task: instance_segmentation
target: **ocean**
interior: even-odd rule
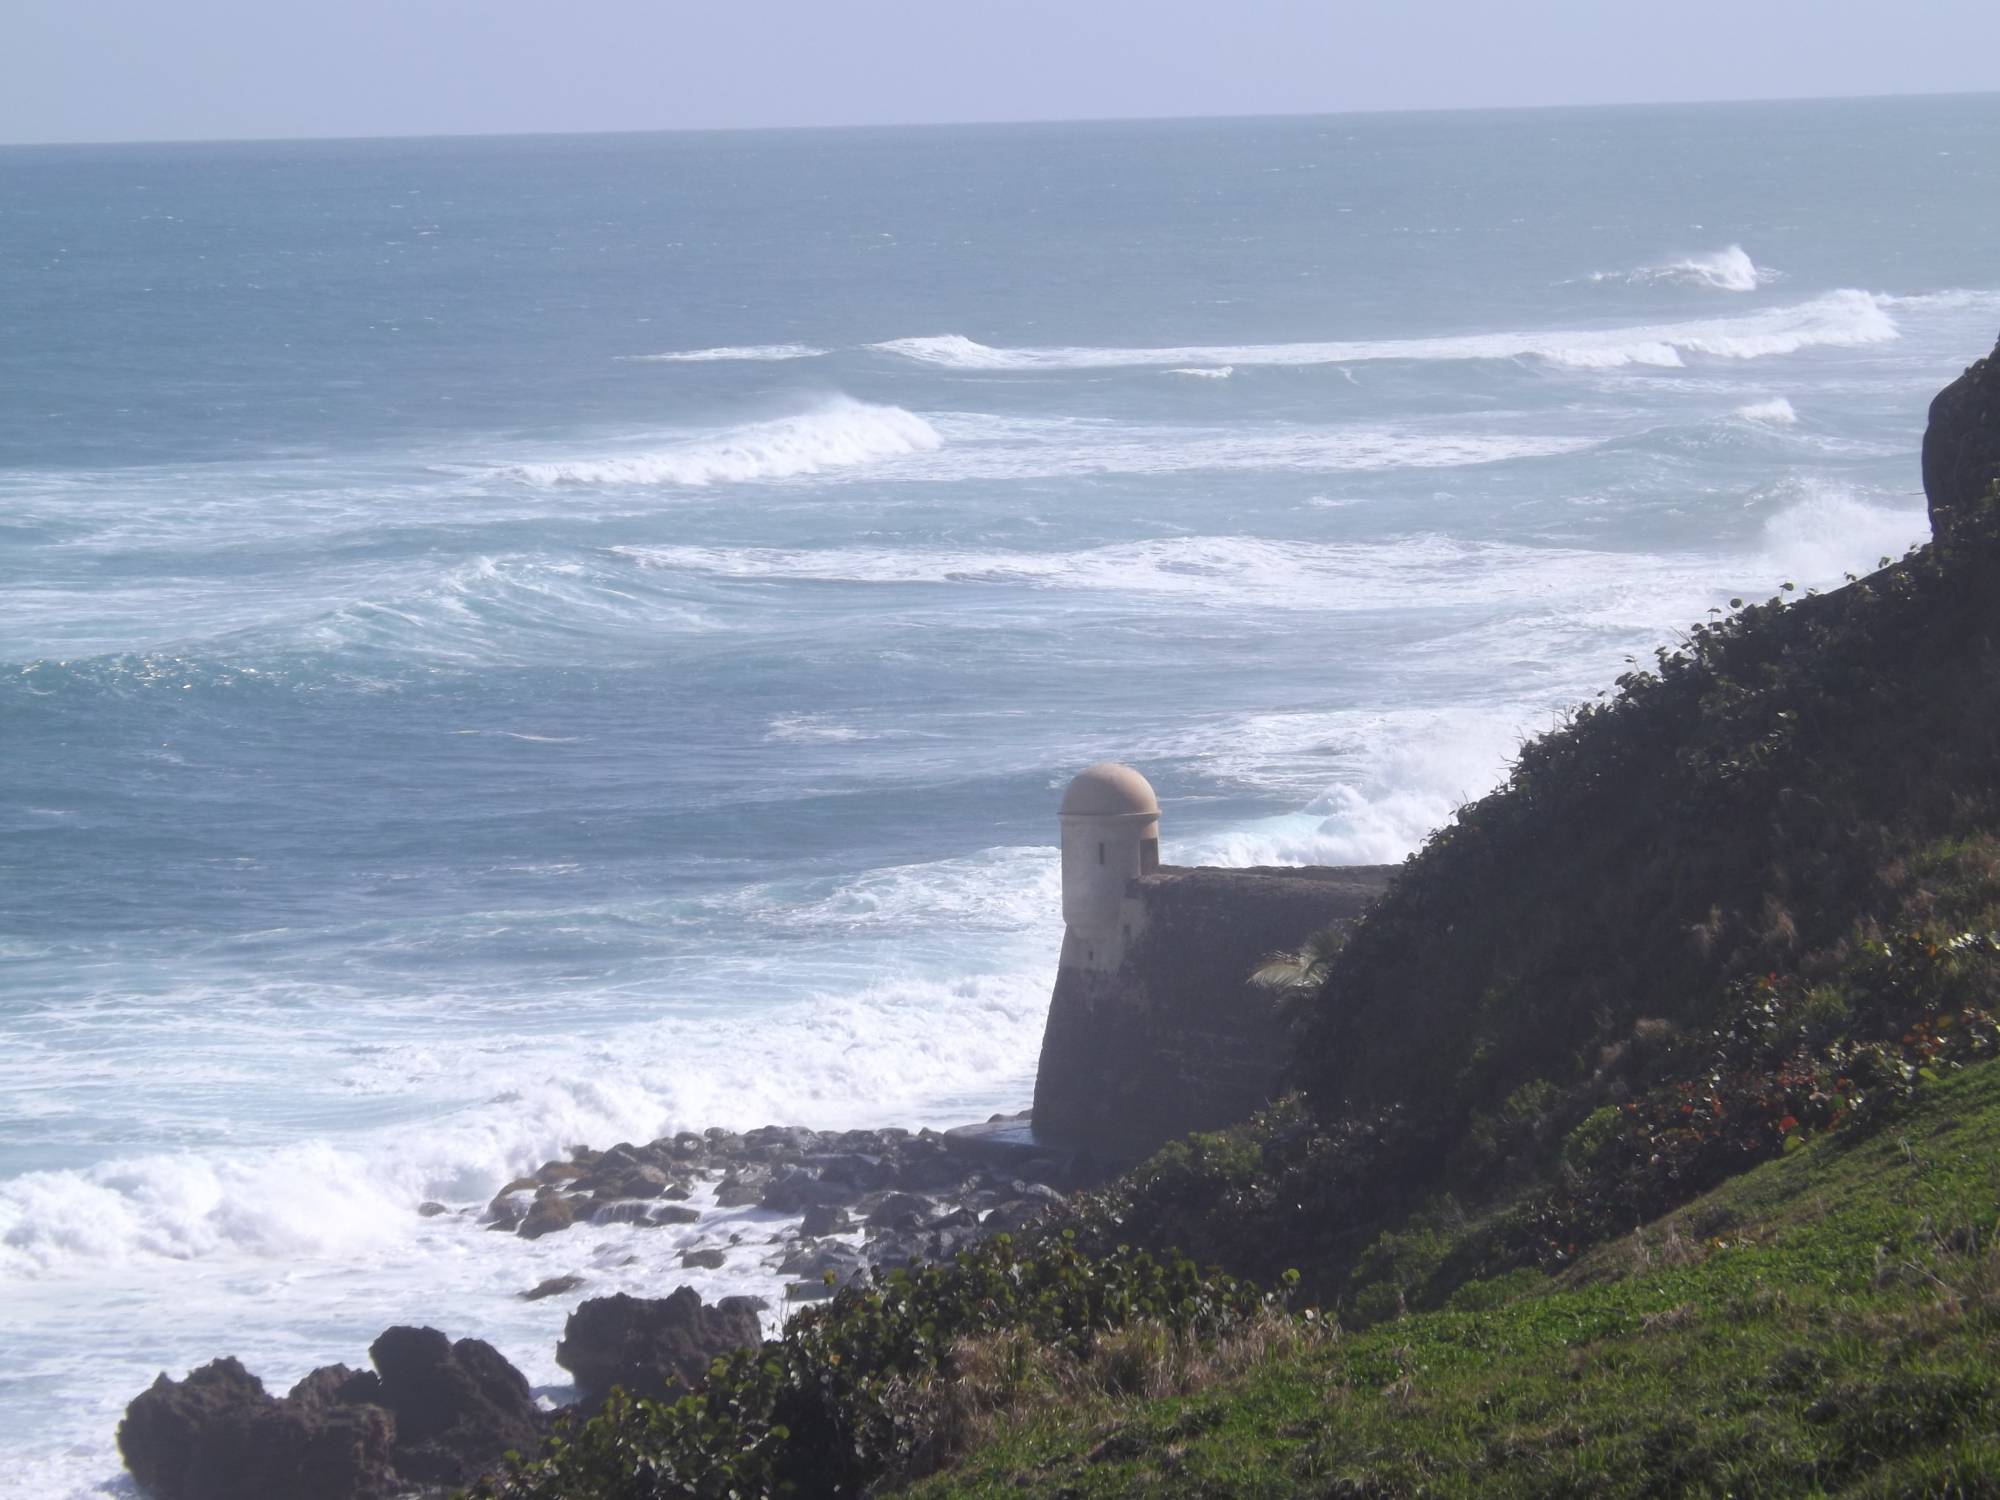
[[[1054,807],[1068,776],[1099,757],[1134,762],[1160,790],[1171,863],[1389,862],[1498,781],[1518,745],[1730,599],[1834,585],[1927,536],[1916,458],[1928,398],[2000,332],[2000,96],[1906,100],[1122,124],[0,150],[0,1453],[0,1495],[121,1494],[112,1428],[151,1378],[233,1352],[278,1388],[404,1320],[488,1338],[545,1387],[568,1298],[527,1304],[511,1294],[567,1270],[605,1289],[768,1289],[768,1270],[679,1271],[680,1231],[582,1227],[529,1244],[416,1204],[480,1205],[509,1176],[565,1149],[712,1125],[952,1125],[1027,1105],[1058,942]]]

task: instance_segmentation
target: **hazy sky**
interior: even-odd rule
[[[1268,113],[1992,90],[2000,47],[1999,0],[1271,0],[479,0],[0,0],[0,142],[566,131]]]

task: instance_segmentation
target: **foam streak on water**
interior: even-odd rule
[[[562,1272],[606,1290],[768,1290],[761,1219],[720,1273],[680,1271],[688,1230],[582,1227],[532,1243],[482,1230],[476,1211],[511,1175],[567,1148],[714,1124],[954,1124],[1027,1103],[1059,933],[1052,808],[1068,775],[1106,755],[1137,761],[1163,794],[1169,858],[1226,863],[1394,861],[1501,777],[1521,742],[1729,598],[1830,585],[1925,535],[1914,451],[1929,394],[1992,342],[2000,197],[1984,177],[2000,104],[1960,100],[1585,113],[840,134],[0,153],[0,301],[15,314],[0,362],[0,1051],[0,1496],[76,1497],[111,1479],[116,1413],[154,1375],[233,1351],[279,1386],[410,1318],[490,1338],[542,1383],[569,1303],[511,1295]]]

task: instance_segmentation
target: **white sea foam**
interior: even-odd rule
[[[731,548],[684,546],[624,546],[613,550],[648,567],[740,580],[784,580],[883,585],[950,585],[1103,592],[1172,597],[1199,608],[1242,606],[1338,612],[1405,607],[1411,604],[1497,603],[1509,598],[1543,596],[1578,569],[1617,569],[1624,560],[1582,550],[1482,543],[1422,533],[1376,543],[1322,543],[1233,535],[1152,538],[1071,552],[890,548]]]
[[[1865,573],[1874,570],[1881,557],[1899,558],[1911,544],[1929,540],[1928,516],[1922,506],[1888,506],[1865,499],[1850,485],[1834,478],[1809,472],[1795,475],[1781,483],[1774,498],[1780,506],[1764,524],[1761,541],[1773,575],[1768,585],[1791,579],[1801,587],[1837,585],[1845,572]]]
[[[1196,366],[1169,369],[1165,373],[1178,376],[1219,380],[1231,378],[1234,367],[1227,365],[1219,366]]]
[[[1597,281],[1612,280],[1635,284],[1656,283],[1679,283],[1728,292],[1750,292],[1780,279],[1782,273],[1757,265],[1740,245],[1732,244],[1723,250],[1680,257],[1664,263],[1645,266],[1629,272],[1596,272],[1591,279]]]
[[[1398,862],[1450,819],[1458,806],[1485,793],[1501,779],[1510,756],[1545,717],[1515,705],[1466,705],[1449,712],[1340,710],[1328,713],[1259,716],[1234,727],[1250,741],[1261,741],[1279,762],[1311,749],[1333,748],[1351,769],[1294,814],[1265,819],[1209,836],[1182,858],[1221,865],[1377,864]]]
[[[938,424],[951,440],[949,448],[912,474],[949,480],[1065,477],[1099,474],[1162,474],[1207,471],[1338,472],[1452,468],[1553,457],[1587,450],[1597,439],[1571,434],[1451,431],[1413,426],[1262,424],[1232,428],[1078,421],[1005,424],[1005,429],[973,446],[977,433],[993,424],[938,417]],[[957,436],[962,422],[968,440],[962,447]]]
[[[944,441],[929,422],[905,409],[836,397],[802,414],[689,437],[656,448],[514,465],[505,472],[534,485],[664,485],[697,486],[792,478],[933,451]]]
[[[683,599],[634,591],[630,580],[600,566],[534,556],[481,556],[437,572],[395,575],[379,580],[370,597],[349,599],[302,622],[266,632],[278,641],[363,656],[382,670],[399,671],[411,666],[472,668],[569,656],[581,631],[606,639],[637,638],[656,640],[665,634],[704,633],[721,628],[711,614]]]
[[[1743,420],[1777,426],[1791,426],[1798,422],[1798,415],[1789,399],[1781,396],[1746,404],[1737,408],[1735,415]]]
[[[824,356],[828,350],[801,343],[744,346],[725,346],[696,350],[622,356],[618,358],[632,362],[669,362],[790,361]]]
[[[769,1239],[783,1217],[755,1209],[716,1210],[710,1185],[692,1198],[700,1223],[654,1229],[585,1225],[534,1242],[484,1231],[476,1209],[507,1178],[576,1144],[648,1139],[671,1128],[794,1121],[827,1127],[954,1124],[1027,1099],[1051,975],[1054,941],[1036,935],[1032,959],[1005,973],[950,978],[942,951],[921,968],[877,961],[850,986],[813,990],[779,1009],[711,1012],[634,1025],[511,1031],[499,1024],[450,1045],[379,1038],[378,1081],[391,1096],[457,1088],[464,1103],[425,1102],[423,1123],[257,1149],[206,1148],[128,1157],[83,1170],[33,1172],[0,1183],[0,1293],[13,1310],[14,1379],[71,1393],[37,1425],[33,1451],[13,1454],[0,1494],[45,1500],[98,1493],[119,1467],[109,1441],[124,1403],[164,1368],[177,1375],[227,1350],[281,1391],[313,1365],[361,1356],[381,1327],[416,1320],[492,1341],[539,1387],[567,1385],[552,1356],[567,1313],[582,1297],[690,1284],[706,1298],[745,1292],[770,1296],[780,1281]],[[805,931],[900,932],[911,918],[950,928],[954,909],[975,918],[975,893],[1008,894],[980,877],[976,858],[959,869],[880,871],[802,911]],[[557,1275],[583,1275],[588,1286],[571,1297],[527,1304],[513,1294]],[[988,874],[1052,866],[1051,851],[1000,851]],[[696,1243],[723,1247],[727,1263],[713,1272],[680,1266],[678,1251]],[[475,1212],[418,1217],[425,1198]],[[228,1086],[202,1059],[204,1088]],[[1027,881],[1037,898],[1053,892],[1047,877]]]
[[[1688,356],[1747,359],[1789,354],[1813,347],[1854,347],[1893,340],[1899,332],[1882,299],[1864,291],[1840,290],[1797,304],[1724,318],[1601,329],[1506,332],[1392,340],[1150,348],[1074,347],[994,348],[959,335],[903,338],[874,345],[878,350],[915,361],[966,370],[1050,370],[1210,364],[1298,366],[1392,360],[1427,361],[1535,359],[1564,368],[1605,369],[1631,365],[1680,367]]]
[[[443,1080],[420,1059],[381,1058],[373,1066],[403,1084],[455,1085],[473,1100],[416,1133],[397,1129],[375,1137],[321,1138],[263,1151],[200,1151],[128,1157],[83,1170],[33,1172],[0,1182],[0,1285],[8,1279],[103,1275],[104,1268],[173,1259],[339,1266],[410,1248],[414,1206],[427,1198],[477,1204],[515,1173],[577,1144],[650,1139],[671,1129],[784,1121],[829,1126],[956,1123],[961,1110],[989,1109],[996,1092],[1027,1089],[1046,1000],[1047,975],[1032,967],[1018,973],[946,979],[894,974],[854,990],[822,991],[782,1010],[607,1028],[569,1040],[495,1032],[457,1048]]]
[[[771,720],[764,735],[767,741],[795,743],[846,743],[873,737],[870,733],[854,726],[837,722],[825,715],[808,714],[784,716]]]

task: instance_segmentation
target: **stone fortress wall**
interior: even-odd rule
[[[1038,1069],[1033,1115],[1034,1137],[1083,1151],[1105,1166],[1135,1161],[1175,1136],[1236,1123],[1270,1100],[1282,1076],[1287,1040],[1277,993],[1249,983],[1249,974],[1272,953],[1295,950],[1314,930],[1358,917],[1380,892],[1395,867],[1179,868],[1159,865],[1159,808],[1151,786],[1132,768],[1105,762],[1080,773],[1066,793],[1061,814],[1065,937]]]

